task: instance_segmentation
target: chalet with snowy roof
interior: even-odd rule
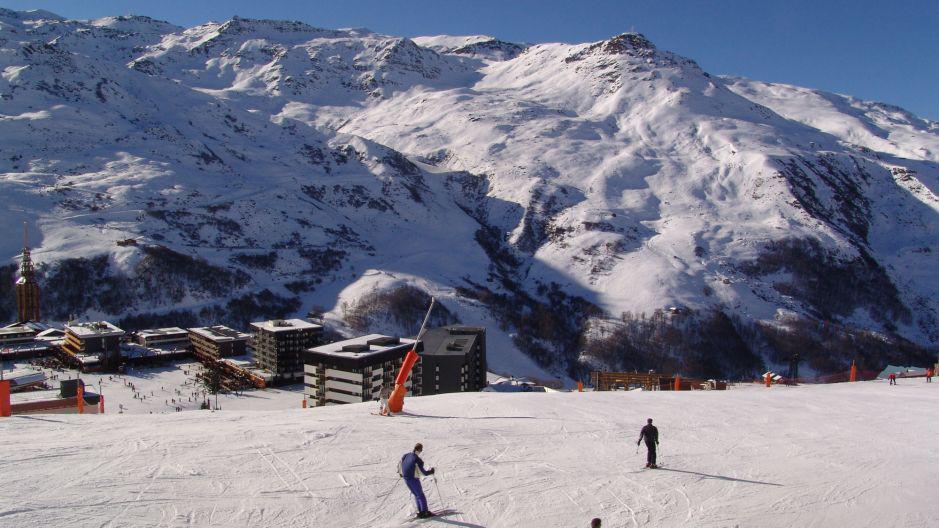
[[[319,343],[323,333],[323,326],[299,319],[289,319],[287,320],[274,320],[251,323],[251,327],[254,332],[253,346],[255,351],[254,358],[258,365],[273,374],[275,382],[297,382],[302,381],[304,374],[303,351]]]
[[[378,399],[383,386],[393,386],[395,374],[402,363],[406,354],[415,344],[415,340],[387,336],[379,334],[371,334],[309,349],[304,352],[304,393],[308,406],[318,406],[372,401]],[[421,362],[417,361],[405,386],[408,396],[421,394]],[[418,342],[418,352],[422,348]]]

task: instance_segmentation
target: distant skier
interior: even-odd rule
[[[934,375],[934,370],[932,367],[928,367],[926,373],[926,380],[927,384],[932,382],[932,378]]]
[[[896,385],[896,374],[894,373],[890,373],[889,376],[889,385]]]
[[[656,427],[652,425],[653,421],[650,417],[647,421],[647,425],[642,428],[639,439],[637,442],[637,447],[644,439],[647,449],[647,468],[657,468],[656,461],[656,447],[659,443],[658,431]]]
[[[423,447],[421,443],[417,443],[414,448],[413,451],[402,456],[399,467],[399,475],[403,477],[407,486],[415,498],[418,510],[417,518],[425,518],[435,516],[428,509],[426,497],[424,495],[419,477],[426,475],[434,475],[435,469],[425,469],[423,460],[420,457]]]

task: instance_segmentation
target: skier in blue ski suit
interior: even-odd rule
[[[413,451],[404,455],[401,459],[399,467],[399,474],[403,477],[406,484],[409,489],[414,496],[417,504],[419,518],[424,518],[434,516],[428,509],[427,501],[423,491],[419,477],[426,475],[433,475],[435,471],[433,468],[429,469],[425,469],[423,460],[419,456],[423,448],[422,444],[417,443]]]

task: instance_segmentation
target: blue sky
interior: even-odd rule
[[[405,36],[444,34],[487,34],[515,42],[583,42],[600,40],[631,29],[647,35],[657,46],[690,57],[711,73],[743,76],[766,81],[782,82],[853,95],[861,98],[899,105],[921,116],[939,121],[939,0],[882,1],[864,0],[726,0],[720,1],[618,0],[575,1],[555,0],[458,0],[336,0],[332,1],[240,0],[164,0],[152,1],[88,0],[0,0],[0,5],[13,9],[46,9],[71,18],[91,18],[120,14],[143,14],[184,26],[235,16],[299,20],[321,27],[366,27],[382,33]]]

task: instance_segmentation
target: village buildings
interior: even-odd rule
[[[240,356],[245,354],[248,340],[251,336],[222,325],[214,325],[216,326],[189,328],[189,336],[196,356],[200,359],[208,358],[217,359],[234,356]]]
[[[319,343],[323,333],[323,326],[298,319],[274,320],[250,323],[254,334],[253,344],[255,362],[262,368],[272,373],[275,382],[301,382],[304,375],[303,352]]]
[[[120,362],[121,356],[120,342],[125,334],[124,330],[106,321],[98,321],[96,322],[70,323],[65,326],[65,342],[61,349],[68,360],[83,370],[96,370],[101,368],[110,370],[116,369]]]
[[[415,343],[414,339],[406,339],[376,334],[372,334],[312,348],[304,352],[304,396],[308,406],[318,406],[372,401],[377,400],[383,386],[392,386],[397,372],[405,356]],[[421,395],[421,362],[417,361],[406,384],[408,396]]]
[[[171,347],[180,346],[184,347],[189,345],[190,339],[188,330],[177,327],[164,328],[141,330],[134,333],[134,339],[138,345],[148,347]]]

